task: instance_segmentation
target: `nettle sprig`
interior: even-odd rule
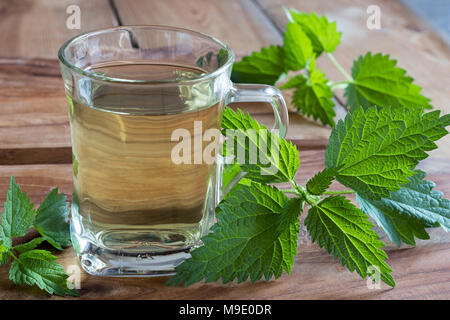
[[[36,249],[42,242],[46,241],[59,250],[72,245],[71,243],[68,220],[69,206],[64,195],[54,188],[36,210],[26,193],[22,192],[14,177],[11,177],[10,184],[0,222],[0,266],[10,265],[9,277],[14,283],[22,286],[27,285],[33,286],[35,285],[49,293],[63,296],[68,295],[79,296],[77,290],[71,288],[67,280],[68,276],[62,266],[55,261],[56,257],[46,250]],[[41,236],[25,243],[14,245],[13,239],[24,236],[31,227],[35,228]]]
[[[293,9],[285,10],[288,19],[283,46],[271,46],[252,53],[233,66],[232,79],[235,82],[275,84],[281,89],[294,89],[292,104],[300,112],[333,127],[335,123],[334,119],[335,115],[333,98],[333,93],[337,90],[345,90],[346,105],[353,111],[361,106],[365,109],[375,105],[379,107],[399,107],[431,109],[430,100],[420,93],[421,88],[413,83],[413,79],[407,75],[405,70],[396,66],[397,61],[392,59],[388,55],[368,53],[359,57],[353,64],[351,75],[339,64],[333,54],[340,42],[341,32],[337,31],[336,22],[329,22],[325,16],[319,17],[313,12],[309,14],[300,13]],[[325,55],[335,66],[343,76],[343,81],[330,81],[321,70],[317,68],[315,60],[321,55]],[[293,71],[302,73],[292,76]]]
[[[284,38],[284,46],[272,46],[253,53],[234,65],[232,77],[236,82],[256,82],[270,84],[283,82],[282,89],[294,89],[293,104],[300,111],[333,127],[325,155],[325,169],[314,176],[303,186],[297,184],[294,179],[300,166],[298,151],[294,145],[277,136],[278,143],[272,146],[268,142],[272,137],[258,134],[266,128],[246,114],[226,108],[223,117],[223,134],[237,146],[245,149],[247,161],[250,157],[250,150],[258,153],[258,161],[254,164],[237,162],[239,148],[224,149],[227,156],[234,155],[236,162],[225,170],[224,183],[229,183],[238,174],[246,173],[244,178],[228,192],[216,209],[217,223],[212,226],[210,233],[202,238],[204,244],[191,252],[191,256],[176,268],[177,274],[167,281],[168,286],[183,283],[187,286],[203,280],[207,282],[255,281],[280,277],[284,271],[290,274],[297,251],[300,214],[306,215],[304,222],[313,242],[324,248],[352,272],[356,271],[362,278],[370,277],[374,281],[379,281],[374,270],[378,270],[380,279],[391,287],[395,285],[383,246],[368,215],[374,220],[399,247],[403,243],[415,246],[415,239],[429,239],[426,228],[440,227],[450,230],[450,201],[442,198],[442,193],[433,189],[435,183],[425,180],[426,173],[415,169],[419,161],[428,157],[427,152],[437,148],[435,141],[447,134],[446,126],[450,126],[450,115],[441,116],[439,111],[423,112],[431,107],[428,99],[420,94],[420,89],[388,55],[366,53],[354,62],[351,75],[347,74],[332,55],[340,41],[341,33],[336,31],[336,23],[330,23],[325,16],[301,13],[291,9],[287,13],[289,20]],[[343,82],[330,82],[316,66],[315,59],[324,52],[346,78]],[[344,88],[349,111],[344,119],[334,123],[333,90]],[[328,191],[329,186],[335,180],[350,190]],[[288,181],[293,187],[283,191],[272,184]],[[355,193],[359,208],[344,196]],[[288,79],[287,72],[299,70],[304,72]],[[277,169],[270,175],[268,168]]]
[[[281,277],[283,270],[289,273],[294,263],[298,245],[299,217],[309,209],[304,222],[313,242],[324,248],[351,271],[356,271],[363,278],[374,275],[367,270],[379,270],[382,281],[391,286],[395,286],[390,267],[386,264],[387,254],[381,249],[383,245],[366,214],[370,215],[398,246],[403,242],[415,246],[415,238],[429,239],[426,228],[442,226],[447,231],[450,227],[450,201],[442,198],[442,193],[433,189],[434,183],[424,180],[425,173],[414,169],[418,162],[428,156],[426,152],[436,148],[435,141],[449,132],[444,128],[450,124],[450,115],[439,117],[439,111],[426,113],[420,108],[360,108],[348,113],[344,120],[340,120],[332,131],[325,155],[325,169],[314,176],[303,186],[297,184],[294,179],[300,166],[298,150],[292,143],[278,137],[278,143],[269,148],[267,142],[272,138],[259,134],[265,127],[259,124],[247,114],[226,108],[223,117],[223,134],[238,146],[233,154],[237,159],[239,147],[244,148],[248,159],[251,149],[259,155],[257,164],[230,164],[225,171],[224,180],[228,182],[242,170],[246,174],[239,184],[231,189],[216,209],[217,224],[213,225],[209,234],[202,238],[203,246],[191,251],[192,256],[177,267],[177,274],[168,280],[168,285],[184,284],[189,285],[205,279],[207,283],[221,279],[225,283],[235,280],[241,282],[249,279],[253,282],[263,278],[268,279]],[[327,191],[334,179],[351,190]],[[271,183],[289,182],[293,188],[281,191]],[[343,195],[355,193],[360,209]],[[285,194],[294,194],[291,199]]]

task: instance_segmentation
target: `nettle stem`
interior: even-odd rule
[[[286,194],[295,194],[300,197],[302,198],[306,198],[306,192],[305,188],[297,184],[294,180],[290,180],[289,182],[290,182],[293,188],[287,189],[278,189],[281,191]]]
[[[353,79],[345,70],[338,62],[333,55],[334,54],[328,53],[327,54],[327,55],[332,62],[335,66],[344,76],[347,80],[349,82],[353,82]]]
[[[294,188],[288,189],[280,189],[283,193],[288,194],[294,194],[301,198],[303,198],[308,204],[313,206],[317,204],[321,199],[321,197],[320,196],[316,196],[309,194],[303,186],[299,185],[296,184],[295,181],[290,181]],[[326,191],[322,194],[325,195],[336,195],[355,194],[356,192],[352,190],[338,190],[336,191]]]
[[[291,194],[298,194],[298,191],[294,189],[280,189],[280,191],[284,192],[282,193]]]
[[[13,259],[18,260],[18,259],[14,254],[12,251],[9,251],[8,253]]]
[[[347,81],[342,81],[340,82],[331,82],[329,85],[331,90],[333,90],[346,89],[347,87],[351,82]]]
[[[331,195],[349,194],[353,194],[356,192],[352,190],[342,190],[340,191],[326,191],[322,194]]]
[[[305,187],[302,186],[297,184],[293,179],[289,182],[292,184],[293,188],[289,189],[280,189],[283,193],[288,194],[294,194],[305,201],[307,203],[312,206],[314,206],[321,200],[321,196],[315,196],[308,193]]]
[[[294,21],[290,12],[287,8],[288,7],[282,6],[282,10],[283,10],[286,16],[289,21],[290,22],[294,22]]]

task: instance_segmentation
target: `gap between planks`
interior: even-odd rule
[[[118,26],[122,26],[123,24],[121,20],[116,6],[114,0],[108,0],[108,2],[111,8],[113,16],[117,25]]]

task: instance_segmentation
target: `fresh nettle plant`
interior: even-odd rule
[[[368,219],[369,215],[399,247],[403,243],[415,246],[415,239],[430,239],[426,229],[441,226],[446,230],[450,229],[450,201],[442,198],[442,193],[433,189],[435,183],[425,180],[426,173],[415,169],[419,161],[428,157],[427,151],[437,148],[435,141],[447,134],[446,126],[450,125],[450,115],[440,116],[438,110],[424,113],[424,109],[430,109],[429,99],[420,94],[421,88],[387,55],[366,53],[355,61],[350,75],[340,66],[332,54],[340,42],[341,33],[337,31],[335,22],[330,23],[325,16],[301,13],[291,9],[286,12],[289,20],[284,37],[284,46],[271,46],[244,58],[233,66],[232,79],[236,82],[275,84],[283,83],[280,89],[295,89],[292,103],[299,111],[333,127],[325,155],[325,169],[314,176],[303,187],[297,184],[294,178],[300,166],[298,151],[294,145],[280,138],[277,146],[270,148],[258,133],[266,128],[240,110],[236,113],[229,108],[225,109],[222,124],[224,135],[246,151],[258,150],[259,158],[257,164],[234,164],[226,167],[224,178],[226,184],[242,170],[246,174],[237,186],[232,188],[216,208],[217,223],[213,225],[209,234],[202,238],[203,246],[191,251],[192,256],[177,267],[177,274],[167,281],[169,286],[183,283],[187,286],[202,280],[227,282],[278,278],[285,272],[290,273],[298,248],[299,216],[308,212],[304,222],[313,242],[324,248],[352,272],[356,271],[362,278],[370,277],[374,281],[378,281],[374,270],[378,270],[381,280],[391,287],[396,286],[389,267],[386,263],[387,256],[372,223]],[[346,79],[341,82],[331,82],[316,66],[315,59],[324,52]],[[344,89],[349,111],[344,120],[334,121],[333,90]],[[328,191],[329,187],[334,180],[348,188],[343,191]],[[287,190],[281,190],[271,184],[288,181],[293,187]],[[355,194],[359,208],[346,198],[344,194]],[[238,148],[224,149],[225,156],[237,155]],[[263,168],[276,166],[276,174],[267,174]],[[289,78],[288,71],[304,71]],[[232,149],[237,150],[234,154],[226,153]],[[247,139],[236,139],[243,134]]]
[[[57,188],[52,190],[41,204],[37,210],[34,207],[26,193],[22,192],[19,186],[11,176],[10,185],[4,205],[4,210],[1,215],[0,230],[0,266],[10,265],[9,277],[14,283],[22,286],[26,285],[37,286],[51,294],[80,296],[76,289],[71,289],[67,280],[68,276],[62,266],[55,261],[56,257],[46,250],[36,249],[42,242],[46,241],[54,247],[59,250],[72,245],[71,243],[68,220],[69,206],[63,193],[59,193]],[[24,243],[14,245],[13,238],[23,237],[31,227],[35,228],[41,236]]]
[[[259,83],[277,85],[281,89],[294,89],[292,104],[300,112],[319,120],[325,125],[335,126],[334,103],[332,99],[334,91],[345,89],[346,104],[352,112],[362,106],[365,110],[372,106],[384,107],[388,106],[393,107],[420,108],[431,109],[430,100],[420,93],[421,88],[413,83],[413,79],[406,75],[406,71],[396,66],[396,60],[390,59],[389,55],[367,53],[354,61],[351,74],[347,73],[332,54],[340,43],[341,33],[337,31],[336,22],[329,22],[325,16],[319,17],[313,12],[310,14],[300,13],[293,9],[285,10],[288,19],[283,46],[271,46],[252,53],[233,66],[232,80],[236,82]],[[317,68],[314,60],[323,54],[333,63],[346,80],[335,82],[326,79],[324,72]],[[292,71],[300,71],[300,74],[292,76]]]

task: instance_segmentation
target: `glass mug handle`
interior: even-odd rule
[[[267,102],[271,104],[274,113],[275,121],[271,131],[277,130],[280,137],[285,138],[289,122],[288,111],[283,95],[278,89],[270,85],[256,84],[233,84],[231,90],[230,103],[239,102]],[[216,203],[220,202],[227,193],[245,176],[245,172],[239,172],[229,183],[224,189],[221,185],[221,191]],[[221,167],[219,171],[221,175],[223,174],[224,158],[219,165]],[[222,184],[222,179],[220,179],[221,183]]]

